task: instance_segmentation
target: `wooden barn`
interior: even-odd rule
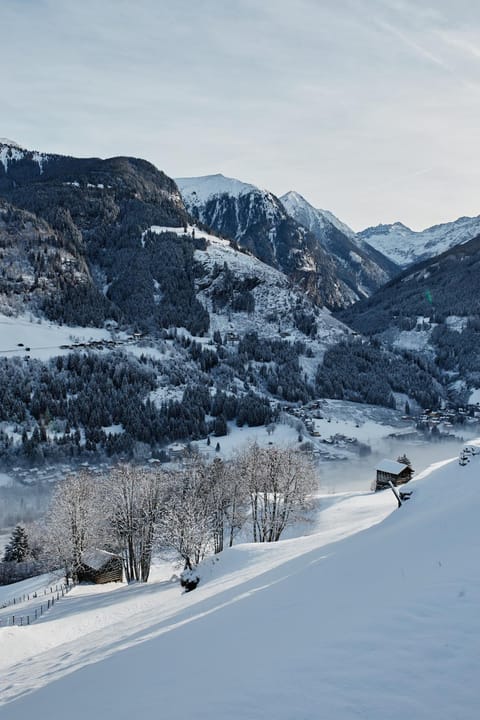
[[[117,555],[103,550],[93,549],[82,554],[82,563],[77,573],[79,582],[92,582],[98,584],[112,582],[121,582],[123,579],[123,565],[121,557]]]
[[[376,468],[376,477],[372,489],[375,491],[381,490],[389,487],[390,482],[395,486],[404,484],[410,481],[414,471],[410,466],[399,462],[387,459],[383,459]]]

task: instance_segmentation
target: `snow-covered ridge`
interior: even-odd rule
[[[6,174],[10,164],[28,158],[39,165],[40,173],[42,173],[44,164],[50,159],[49,155],[35,151],[28,150],[22,147],[17,143],[2,137],[0,140],[0,163],[2,163]]]
[[[344,223],[330,211],[314,207],[299,193],[295,191],[290,191],[280,197],[281,202],[292,217],[297,218],[300,213],[304,215],[305,219],[304,225],[310,229],[315,225],[322,229],[327,228],[329,224],[335,227],[349,238],[355,238],[355,233],[349,226]]]
[[[434,257],[450,249],[455,246],[469,241],[480,233],[480,216],[474,217],[462,217],[454,221],[433,226],[421,231],[414,231],[400,222],[389,225],[382,224],[375,227],[368,228],[359,233],[358,237],[362,239],[377,250],[381,252],[402,267]]]
[[[233,178],[226,177],[221,174],[216,174],[207,176],[174,178],[174,179],[185,201],[190,205],[204,204],[211,198],[220,195],[227,194],[234,197],[238,197],[253,192],[262,192],[255,186]]]

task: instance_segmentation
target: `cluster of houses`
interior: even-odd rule
[[[447,408],[440,410],[432,410],[428,409],[424,410],[417,420],[431,429],[436,426],[441,425],[447,428],[452,427],[456,424],[465,422],[472,419],[476,421],[480,420],[480,406],[476,405],[468,405],[464,407],[454,408]],[[415,419],[408,416],[404,416],[404,419]]]
[[[95,349],[99,350],[104,349],[109,349],[134,343],[138,341],[147,334],[138,332],[128,336],[124,339],[111,339],[91,340],[80,342],[74,342],[71,344],[66,344],[60,345],[60,349],[67,349],[71,350],[82,349]]]

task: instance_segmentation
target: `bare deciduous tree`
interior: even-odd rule
[[[128,465],[119,465],[103,481],[104,508],[107,524],[115,541],[116,548],[122,555],[127,581],[135,580],[146,582],[149,575],[156,527],[162,510],[166,483],[165,474],[161,472],[154,472]]]
[[[251,518],[254,542],[267,542],[278,541],[285,528],[304,517],[310,506],[310,498],[317,486],[316,473],[311,459],[304,454],[289,448],[283,449],[275,447],[263,448],[254,443],[237,458],[235,465],[236,471],[244,480],[250,501]]]
[[[212,542],[212,531],[210,493],[208,473],[206,464],[201,458],[192,456],[185,461],[181,469],[170,474],[169,492],[160,523],[160,537],[164,545],[168,546],[177,552],[185,561],[186,565],[197,564],[204,556],[209,546]]]
[[[57,485],[46,517],[46,552],[52,561],[60,563],[65,569],[66,578],[75,576],[81,564],[82,553],[88,548],[96,545],[102,533],[102,520],[98,501],[99,497],[97,478],[90,473],[82,471],[66,478]]]

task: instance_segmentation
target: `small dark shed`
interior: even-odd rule
[[[373,485],[373,490],[376,491],[388,488],[390,482],[395,486],[404,484],[410,481],[413,474],[412,468],[408,465],[384,458],[379,464],[376,469],[376,478]]]
[[[123,565],[121,557],[112,553],[103,550],[93,549],[82,554],[82,563],[77,573],[79,582],[86,581],[96,583],[121,582],[123,578]]]

